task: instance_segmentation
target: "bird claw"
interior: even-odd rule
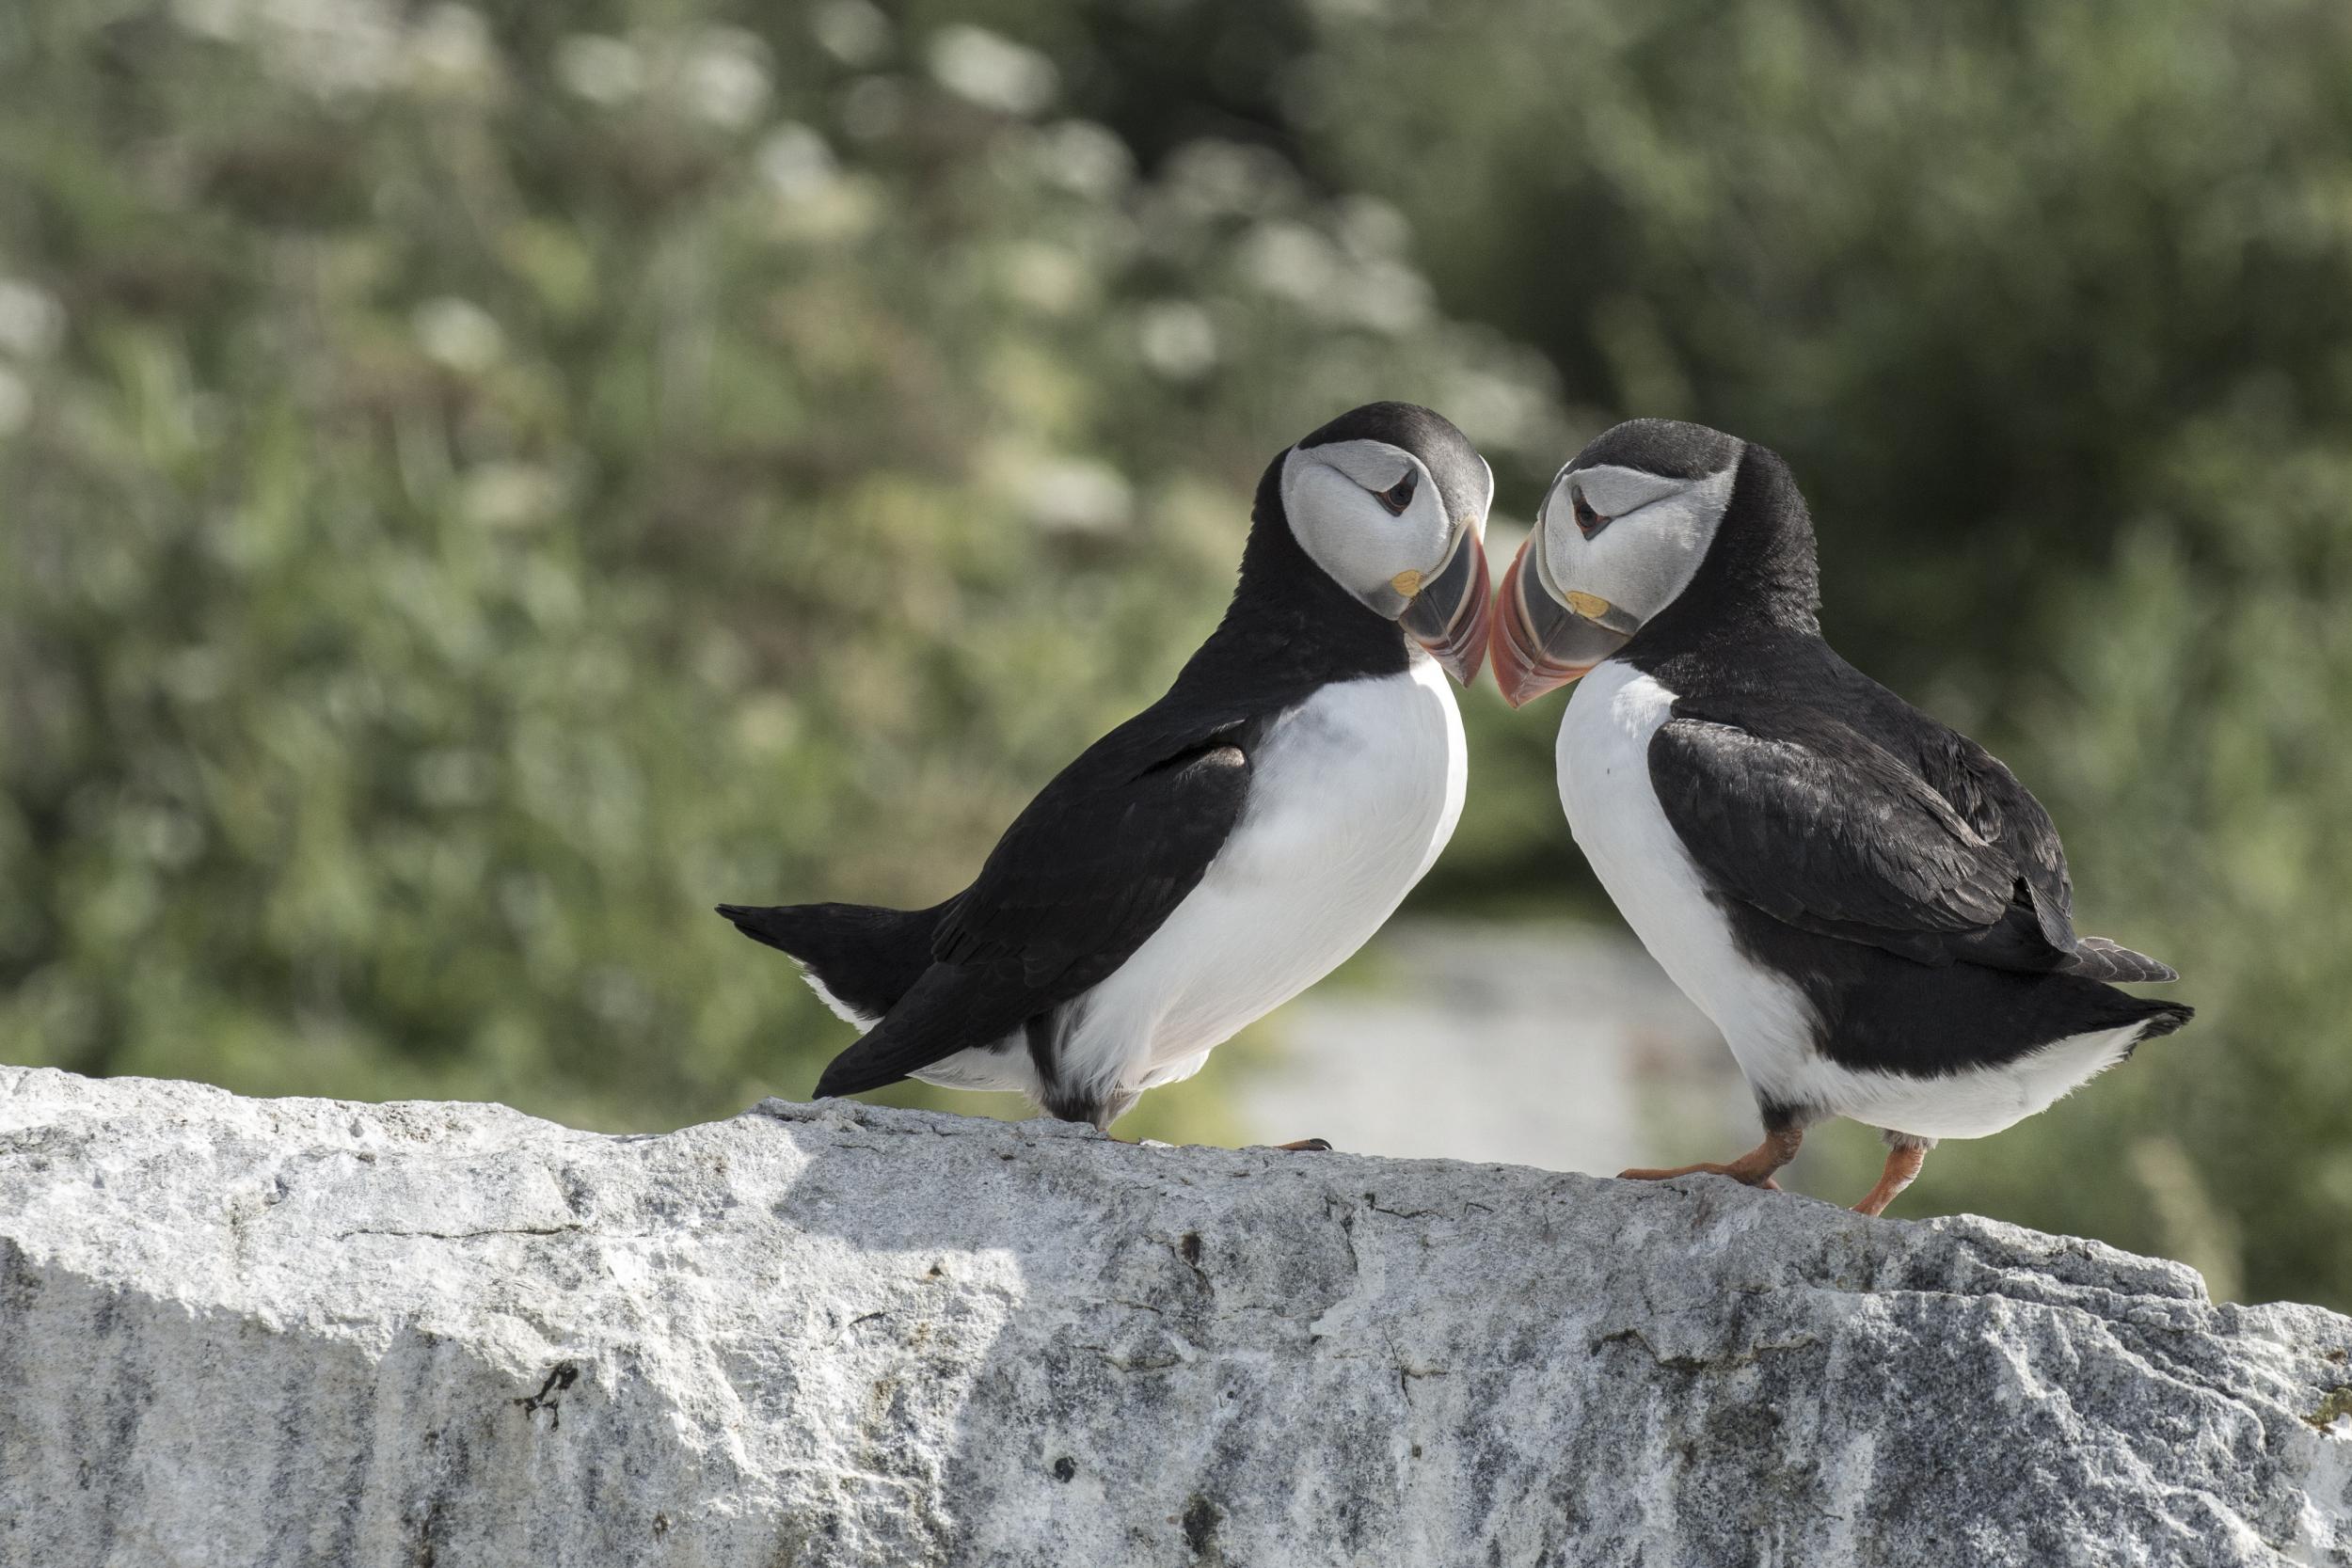
[[[1317,1137],[1311,1137],[1269,1146],[1281,1150],[1303,1152],[1327,1152],[1332,1150],[1333,1146],[1327,1140]]]

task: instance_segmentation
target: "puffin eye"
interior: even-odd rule
[[[1418,470],[1408,469],[1397,483],[1385,491],[1375,492],[1376,499],[1393,515],[1401,515],[1411,502],[1417,486]]]
[[[1610,520],[1597,513],[1586,499],[1580,485],[1571,484],[1570,489],[1575,520],[1581,531],[1589,536]]]

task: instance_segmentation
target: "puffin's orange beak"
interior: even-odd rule
[[[1581,608],[1595,611],[1592,617],[1554,599],[1530,561],[1530,551],[1540,549],[1540,531],[1523,544],[1503,578],[1492,621],[1491,644],[1496,681],[1505,699],[1514,708],[1581,676],[1623,645],[1632,633],[1613,628],[1598,617],[1619,614],[1597,598]]]
[[[1397,621],[1401,627],[1434,657],[1452,676],[1467,688],[1476,679],[1490,640],[1491,605],[1488,567],[1478,532],[1465,525],[1459,531],[1454,548],[1437,571],[1419,583],[1411,600]]]

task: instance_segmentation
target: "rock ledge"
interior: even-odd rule
[[[961,1564],[1787,1564],[2352,1563],[2352,1322],[2308,1307],[2213,1307],[2188,1269],[1980,1220],[1888,1223],[1708,1179],[1647,1187],[1511,1167],[1112,1145],[1070,1128],[771,1101],[733,1119],[656,1137],[590,1135],[488,1105],[243,1100],[204,1086],[0,1068],[0,1563],[54,1565]]]

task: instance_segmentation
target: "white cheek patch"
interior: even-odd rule
[[[1285,459],[1280,490],[1288,525],[1309,557],[1342,587],[1387,615],[1401,612],[1408,596],[1391,585],[1403,573],[1427,573],[1438,565],[1451,530],[1437,484],[1416,456],[1388,443],[1361,439],[1291,451]],[[1375,492],[1390,489],[1408,471],[1417,477],[1413,497],[1402,515],[1391,514]]]
[[[1564,602],[1569,592],[1596,596],[1642,623],[1655,617],[1686,590],[1707,554],[1729,499],[1737,470],[1727,469],[1697,481],[1676,481],[1623,469],[1595,469],[1556,483],[1548,499],[1543,521],[1548,585]],[[1589,506],[1613,520],[1589,539],[1575,523],[1570,484],[1581,487]],[[1638,501],[1620,513],[1608,509]]]

